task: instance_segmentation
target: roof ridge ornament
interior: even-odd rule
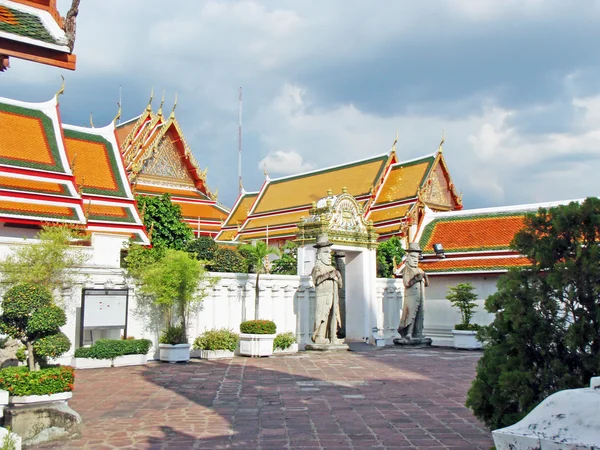
[[[58,97],[64,93],[65,87],[65,79],[63,75],[61,74],[62,83],[60,88],[58,92],[57,92],[55,96],[57,104],[58,104]]]
[[[73,0],[71,6],[64,19],[64,25],[63,29],[66,35],[68,42],[68,46],[72,54],[75,42],[76,34],[76,19],[79,12],[79,8],[80,0]]]
[[[398,128],[396,131],[396,136],[391,149],[391,153],[395,153],[396,151],[396,145],[398,141]]]
[[[176,91],[175,95],[175,99],[172,110],[170,114],[169,119],[171,119],[171,120],[175,118],[175,110],[177,105],[178,99],[178,95]]]
[[[117,113],[112,122],[114,123],[112,124],[116,124],[117,120],[119,120],[121,117],[122,108],[121,107],[121,102],[117,102],[118,108],[118,109]]]
[[[443,152],[443,145],[445,141],[445,131],[442,127],[442,138],[438,148],[438,152],[441,153]]]
[[[147,106],[146,109],[147,112],[151,112],[152,110],[152,103],[154,96],[154,87],[152,87],[151,90],[150,98]]]
[[[163,116],[162,108],[164,103],[165,95],[165,94],[164,90],[163,90],[161,102],[158,110],[157,113],[158,116],[161,117]]]
[[[94,113],[90,112],[90,126],[93,128],[95,128],[93,121],[93,114]]]

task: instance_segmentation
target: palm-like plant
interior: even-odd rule
[[[269,255],[279,255],[279,249],[273,246],[269,246],[263,241],[257,241],[253,244],[244,244],[239,247],[239,249],[245,256],[249,264],[248,271],[254,270],[256,274],[255,299],[255,319],[259,320],[259,276],[263,273],[267,273],[267,263]]]

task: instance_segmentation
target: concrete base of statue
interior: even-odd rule
[[[393,340],[394,345],[412,347],[421,347],[430,346],[432,343],[432,339],[427,337],[415,338],[405,337],[403,338],[397,338]]]
[[[316,343],[308,344],[304,347],[306,351],[319,351],[323,352],[344,351],[349,351],[349,346],[342,340],[338,340],[333,343],[325,342],[327,343]]]

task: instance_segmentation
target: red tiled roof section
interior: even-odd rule
[[[516,233],[524,227],[524,214],[511,214],[513,215],[476,216],[458,217],[450,219],[441,219],[435,220],[425,228],[421,242],[424,252],[432,252],[433,243],[441,243],[446,252],[472,251],[479,250],[507,250]]]
[[[467,272],[505,271],[510,268],[515,267],[522,267],[531,265],[530,259],[522,256],[516,257],[503,257],[456,259],[450,258],[429,262],[425,261],[421,261],[420,265],[423,270],[428,273],[445,272]]]

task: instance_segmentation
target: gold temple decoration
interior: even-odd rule
[[[62,82],[61,86],[59,90],[56,94],[55,96],[57,103],[58,101],[58,97],[64,93],[65,87],[65,79],[63,75],[61,75]]]
[[[398,130],[396,130],[396,136],[392,146],[391,151],[393,154],[396,150],[396,145],[398,141]]]
[[[438,152],[441,153],[442,153],[443,149],[443,145],[445,141],[445,131],[446,130],[442,129],[442,138],[438,148]]]
[[[170,119],[174,119],[175,117],[175,110],[177,106],[178,99],[178,95],[176,91],[175,98],[172,110],[169,117]]]
[[[147,112],[151,112],[152,110],[152,103],[154,95],[154,87],[152,87],[151,92],[150,98],[147,106],[146,109]]]
[[[95,128],[93,121],[93,116],[91,111],[90,114],[90,124],[92,128]]]
[[[158,116],[161,117],[163,116],[162,108],[163,106],[165,97],[164,90],[163,91],[161,102],[158,110],[157,113]]]
[[[117,113],[112,122],[115,124],[116,124],[117,120],[119,120],[121,117],[122,108],[121,106],[121,102],[117,102],[118,108],[118,109]]]

